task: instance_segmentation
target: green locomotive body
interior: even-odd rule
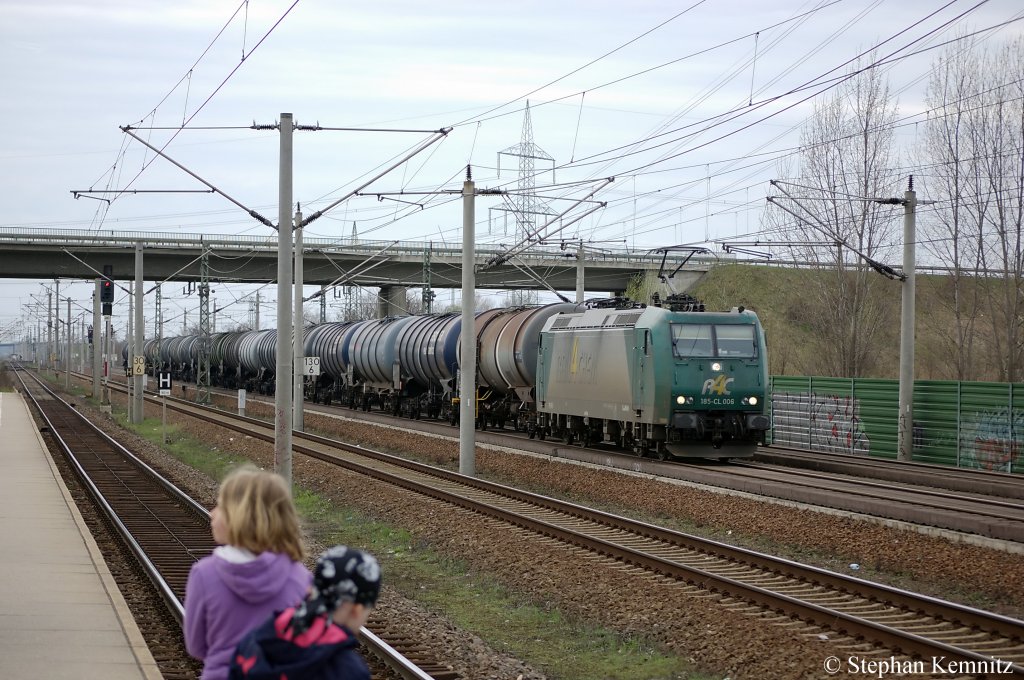
[[[717,458],[750,457],[770,426],[765,403],[768,383],[764,333],[755,313],[739,308],[731,312],[675,311],[657,306],[620,308],[595,308],[551,317],[541,332],[536,390],[537,418],[535,435],[591,444],[607,440],[641,455]]]

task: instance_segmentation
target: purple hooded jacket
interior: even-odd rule
[[[222,680],[227,677],[232,655],[240,639],[250,630],[256,627],[275,611],[279,611],[300,601],[305,595],[311,582],[311,574],[303,565],[284,554],[266,552],[255,555],[231,546],[221,546],[192,566],[188,579],[185,602],[184,631],[186,647],[189,654],[204,661],[202,680]]]

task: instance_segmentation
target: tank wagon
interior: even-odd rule
[[[618,299],[580,305],[569,303],[485,310],[475,315],[477,362],[476,424],[481,428],[510,426],[540,438],[554,437],[583,443],[612,442],[642,455],[668,456],[733,457],[750,456],[768,428],[765,404],[767,377],[764,336],[756,314],[741,308],[722,313],[707,312],[691,298],[675,296],[649,307]],[[304,356],[320,358],[320,375],[305,380],[305,398],[318,403],[339,403],[364,410],[381,409],[396,415],[458,420],[461,314],[448,313],[320,324],[304,329]],[[220,333],[211,337],[211,381],[214,385],[273,394],[278,334],[273,330]],[[198,358],[198,336],[162,339],[159,350],[161,360],[183,379],[194,379]]]
[[[316,402],[329,403],[335,401],[366,410],[375,408],[414,418],[424,417],[445,419],[453,423],[457,420],[458,358],[461,346],[461,315],[449,313],[398,317],[347,323],[323,324],[312,328],[307,334],[305,345],[306,356],[319,356],[321,361],[321,376],[307,384],[307,397]],[[503,427],[508,421],[525,428],[531,408],[540,326],[552,315],[578,308],[573,304],[556,304],[539,307],[496,309],[479,312],[475,318],[479,371],[478,425]]]
[[[728,313],[706,312],[692,297],[669,298],[667,306],[615,306],[550,317],[541,332],[536,388],[537,419],[530,436],[562,438],[567,444],[579,439],[584,445],[609,441],[640,455],[725,458],[752,456],[758,443],[763,443],[770,422],[766,414],[767,368],[763,330],[755,313],[739,307]]]

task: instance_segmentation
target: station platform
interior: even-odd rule
[[[51,680],[91,678],[110,680],[156,680],[162,677],[128,608],[70,494],[60,476],[20,394],[6,391],[0,394],[0,590],[0,678],[7,680],[45,678]]]

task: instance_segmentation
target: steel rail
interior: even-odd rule
[[[903,481],[914,482],[922,477],[934,482],[939,479],[950,487],[934,483],[935,487],[963,491],[972,491],[966,486],[974,484],[985,489],[974,492],[1024,499],[1024,475],[965,467],[955,467],[919,461],[898,461],[882,458],[809,450],[786,446],[771,445],[758,449],[754,457],[755,461],[770,464],[792,466],[780,461],[795,460],[806,463],[809,470],[825,471],[833,467],[849,467],[864,471],[864,476],[878,476],[897,473]],[[874,475],[865,474],[868,472],[878,473]]]
[[[826,480],[834,483],[862,487],[879,492],[864,492],[860,495],[870,498],[892,499],[891,495],[882,492],[904,491],[926,497],[936,498],[942,501],[972,503],[1010,510],[1024,511],[1024,503],[1007,501],[979,496],[972,496],[920,487],[894,487],[890,484],[862,479],[839,477],[830,474],[785,468],[784,473],[790,476],[807,478],[813,480]],[[745,461],[732,461],[732,466],[757,471],[779,472],[779,466],[762,463],[752,463]],[[972,510],[972,513],[982,516],[1005,519],[1005,515],[998,514],[998,510],[987,512],[980,510]],[[918,505],[940,509],[950,509],[949,505],[939,502],[913,502]]]
[[[939,504],[924,499],[937,493],[912,472],[890,481],[878,475],[885,483],[877,488],[893,490],[887,494],[851,489],[848,495],[852,503],[840,503],[841,494],[831,498],[817,485],[768,479],[738,472],[741,463],[731,462],[727,479],[738,483],[732,484],[720,479],[703,480],[704,469],[676,462],[657,463],[604,449],[572,448],[568,451],[581,451],[582,459],[570,454],[564,458],[576,460],[587,460],[584,453],[600,451],[601,455],[645,464],[669,466],[673,469],[694,471],[694,475],[683,473],[676,475],[651,470],[647,472],[768,496],[811,503],[815,505],[965,533],[1004,542],[1011,547],[1020,543],[1018,528],[1024,528],[1024,518],[995,513],[984,507],[1001,507],[1020,513],[1024,506],[988,497],[992,495],[1015,498],[1005,493],[986,493],[987,489],[954,488],[953,483],[948,488],[978,495],[960,497],[939,493],[941,497],[956,503],[977,505],[977,509],[971,507]],[[871,486],[873,482],[857,479],[835,480],[852,486]],[[787,470],[775,472],[796,477],[808,474],[786,466]],[[923,497],[920,501],[913,498],[893,498],[892,491]],[[790,493],[795,489],[804,489],[811,497],[795,497]],[[507,431],[497,431],[490,433],[514,439],[519,438]],[[640,468],[623,465],[608,465],[614,468],[640,470]],[[931,519],[915,509],[932,512]],[[829,471],[841,474],[852,474],[841,469]],[[842,462],[832,461],[831,466],[842,466]],[[376,414],[390,420],[385,413]],[[412,430],[414,425],[405,425]]]
[[[575,545],[586,546],[601,554],[677,578],[705,589],[738,597],[773,610],[784,609],[806,620],[858,637],[864,637],[909,654],[979,662],[991,661],[991,657],[808,602],[601,539],[500,508],[471,498],[389,473],[296,442],[296,451],[443,501],[448,502]],[[916,612],[926,607],[930,615],[967,627],[986,630],[1019,643],[1024,639],[1024,622],[983,611],[727,545],[477,479],[317,435],[295,431],[295,440],[306,440],[315,445],[346,451],[410,470],[585,519],[700,552],[709,553],[774,573],[787,575],[813,585],[827,586],[866,600]],[[172,409],[271,442],[274,434],[266,422],[192,404],[175,399]],[[1024,673],[1024,666],[1012,664],[1013,672]]]
[[[26,394],[31,400],[41,418],[46,422],[50,433],[64,452],[86,490],[107,517],[153,584],[168,610],[180,625],[185,614],[183,605],[169,584],[107,500],[88,474],[62,435],[25,382],[22,374],[26,372],[18,369],[16,372]],[[37,385],[45,391],[50,398],[58,402],[70,412],[74,413],[120,451],[162,481],[162,485],[167,481],[87,420],[64,400],[33,376],[37,381]],[[183,498],[196,505],[188,496],[182,494]],[[200,505],[199,510],[205,511]],[[171,489],[177,490],[171,485]]]
[[[34,397],[29,393],[39,412],[75,467],[78,474],[96,501],[114,524],[156,587],[174,617],[181,625],[184,614],[183,604],[152,561],[90,478]],[[446,671],[438,671],[432,675],[427,673],[398,650],[367,628],[363,626],[356,634],[368,651],[404,680],[434,680],[458,676]],[[59,402],[133,463],[203,518],[209,521],[209,511],[133,454],[87,419],[36,377],[32,376],[51,398]],[[123,391],[123,386],[112,382],[110,386],[119,391]]]

